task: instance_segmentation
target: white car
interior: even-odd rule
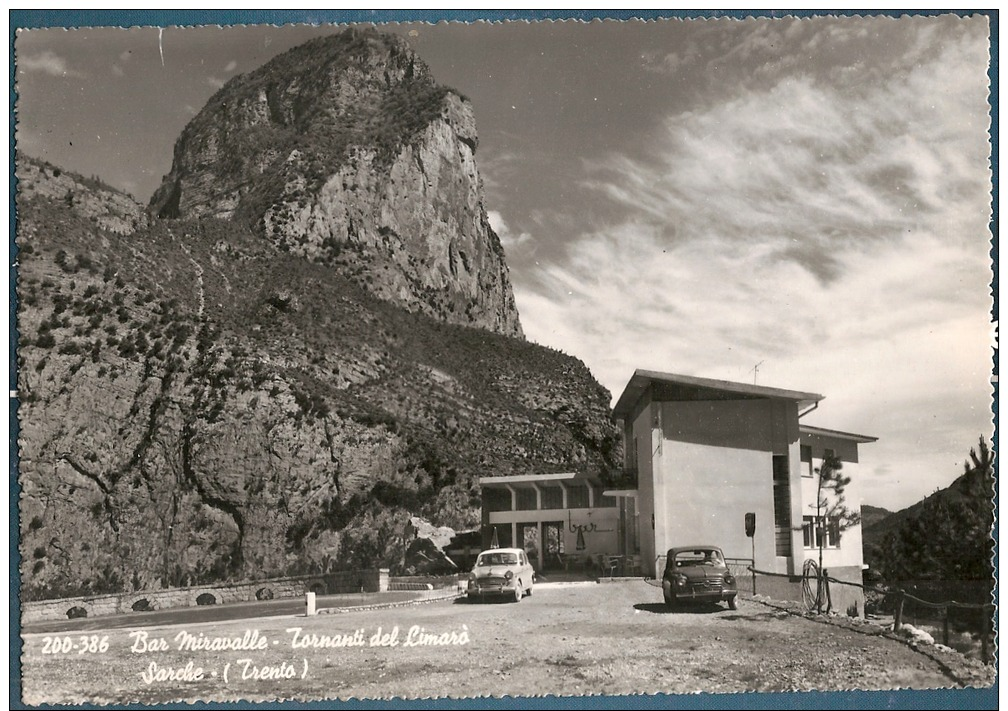
[[[469,577],[467,594],[469,600],[483,599],[487,596],[501,596],[512,597],[516,602],[521,600],[524,595],[532,595],[534,580],[534,570],[523,549],[513,548],[497,548],[481,552]]]

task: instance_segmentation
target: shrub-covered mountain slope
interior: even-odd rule
[[[102,201],[79,185],[74,206],[25,185],[19,204],[19,365],[23,582],[27,595],[61,594],[323,570],[342,565],[396,564],[401,551],[396,538],[411,513],[457,529],[478,523],[478,476],[578,468],[605,473],[618,462],[617,441],[608,414],[609,395],[578,360],[549,349],[484,330],[444,323],[379,299],[327,268],[281,251],[241,227],[215,218],[163,221],[127,234],[109,231],[87,216],[86,205]],[[51,181],[53,172],[37,165],[22,173]]]
[[[609,396],[579,360],[522,340],[500,244],[487,223],[472,152],[477,142],[466,100],[433,84],[428,71],[400,41],[372,33],[348,32],[298,48],[223,88],[178,139],[173,168],[148,211],[109,187],[19,154],[17,216],[22,590],[27,599],[380,565],[395,567],[402,560],[402,533],[411,516],[458,529],[478,525],[480,476],[570,470],[609,473],[620,461],[616,432],[609,416]],[[291,200],[304,202],[306,213],[280,218]]]
[[[176,142],[172,168],[151,200],[151,210],[166,218],[211,216],[240,219],[283,251],[309,258],[357,281],[379,297],[451,322],[483,327],[518,337],[522,332],[501,244],[489,224],[475,156],[478,139],[469,100],[435,82],[428,68],[400,37],[367,30],[349,30],[303,44],[228,82],[189,123]]]

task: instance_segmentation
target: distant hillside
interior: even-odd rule
[[[861,509],[861,516],[862,536],[878,523],[893,514],[887,509],[866,504],[862,504]]]
[[[891,579],[936,578],[948,580],[987,580],[992,574],[990,559],[993,548],[990,532],[993,521],[993,467],[991,453],[982,438],[979,447],[972,450],[963,474],[949,485],[911,506],[886,516],[863,528],[864,554],[869,566]]]

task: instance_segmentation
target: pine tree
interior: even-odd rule
[[[832,543],[837,544],[845,531],[860,524],[861,518],[859,510],[849,508],[846,504],[845,491],[851,480],[849,476],[842,474],[842,461],[836,455],[827,455],[820,467],[815,470],[817,475],[817,494],[813,507],[815,511],[814,525],[818,547],[819,592],[817,596],[817,613],[821,615],[825,585],[825,572],[823,566],[823,550],[828,536],[837,538]]]

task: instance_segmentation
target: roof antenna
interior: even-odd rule
[[[766,361],[762,360],[757,363],[752,370],[754,377],[754,385],[756,385],[759,367]]]

